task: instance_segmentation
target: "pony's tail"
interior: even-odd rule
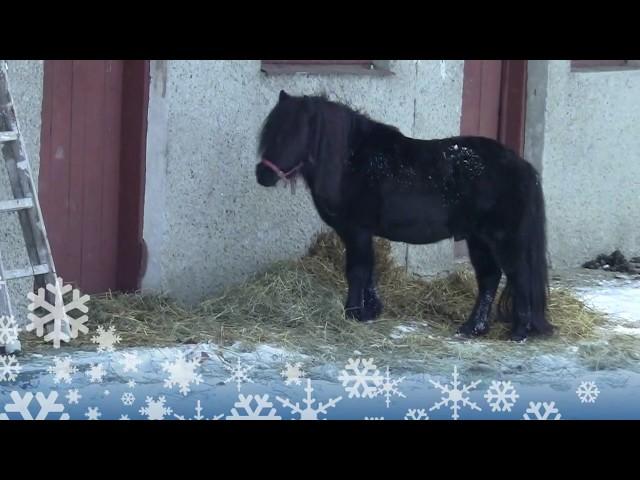
[[[498,312],[500,317],[517,321],[521,315],[530,315],[531,321],[531,329],[542,334],[549,334],[553,332],[554,327],[547,319],[547,311],[549,290],[547,252],[545,203],[540,179],[538,174],[532,166],[528,165],[527,173],[533,172],[524,183],[523,194],[523,214],[517,234],[515,263],[512,267],[513,275],[507,277],[507,283],[501,295],[498,305]]]

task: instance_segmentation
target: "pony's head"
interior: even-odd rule
[[[293,180],[299,171],[303,171],[313,192],[333,210],[339,205],[341,178],[348,154],[351,117],[346,107],[330,102],[322,97],[294,97],[281,90],[278,103],[267,116],[260,134],[258,152],[260,160],[256,168],[256,177],[259,184],[268,187],[273,186],[280,180]]]
[[[310,119],[309,111],[305,106],[304,98],[292,97],[282,90],[279,96],[279,101],[266,118],[260,134],[258,152],[261,158],[260,162],[256,168],[256,176],[259,184],[268,187],[275,185],[280,180],[294,179],[309,155]]]

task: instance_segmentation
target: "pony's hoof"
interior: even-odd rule
[[[366,301],[363,309],[362,310],[362,315],[363,319],[371,319],[369,320],[375,319],[382,313],[383,309],[383,304],[377,299],[373,299],[375,300]]]
[[[467,322],[457,329],[457,335],[472,336],[481,336],[487,334],[489,330],[488,324],[484,322],[479,323],[473,322]]]
[[[372,318],[376,318],[382,313],[383,309],[383,305],[378,296],[375,288],[369,288],[364,290],[364,304],[365,316]]]
[[[522,344],[526,342],[527,338],[527,334],[516,333],[512,333],[510,339],[511,341],[517,343]]]
[[[369,320],[365,315],[364,309],[361,307],[345,307],[345,316],[347,319],[362,322]]]
[[[528,335],[532,330],[532,326],[530,322],[522,323],[516,326],[512,331],[510,339],[514,342],[519,343],[523,343],[527,340]]]
[[[370,321],[375,320],[376,317],[373,312],[366,308],[358,307],[351,307],[349,308],[345,308],[345,316],[347,319],[354,320],[361,322],[366,322]]]
[[[355,320],[360,321],[361,314],[361,310],[363,310],[359,307],[345,307],[344,311],[345,317],[346,318],[350,320]]]

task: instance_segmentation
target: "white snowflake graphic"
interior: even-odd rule
[[[62,278],[57,278],[56,285],[47,284],[46,289],[55,296],[55,304],[53,305],[46,301],[44,288],[39,288],[37,296],[32,292],[27,293],[28,299],[32,302],[28,306],[29,311],[33,312],[41,307],[48,312],[45,316],[39,317],[32,312],[27,315],[31,323],[27,324],[26,328],[28,332],[35,330],[38,337],[44,337],[44,342],[53,341],[54,348],[60,348],[60,341],[68,342],[72,339],[77,337],[80,332],[87,334],[89,328],[83,324],[89,319],[85,314],[76,319],[68,315],[69,311],[77,310],[86,314],[89,308],[85,305],[89,300],[89,295],[80,296],[79,290],[72,289],[71,285],[64,285]],[[72,299],[68,304],[64,303],[63,295],[72,291]],[[44,327],[53,321],[53,330],[45,336]]]
[[[87,412],[83,415],[89,420],[98,420],[102,415],[98,408],[99,407],[88,407],[88,408]]]
[[[231,376],[224,381],[224,383],[228,383],[232,381],[236,383],[238,392],[240,392],[241,384],[245,382],[252,383],[254,381],[250,379],[247,374],[254,366],[244,366],[241,362],[239,358],[236,365],[230,365],[224,364],[224,368],[231,373]]]
[[[378,388],[383,383],[383,378],[376,366],[373,359],[355,359],[350,358],[344,370],[342,370],[338,378],[342,382],[342,386],[345,387],[345,391],[349,393],[348,397],[365,398],[374,398],[379,392]]]
[[[406,377],[401,377],[395,380],[391,379],[390,374],[389,367],[387,367],[385,376],[379,386],[376,395],[383,395],[386,400],[386,405],[388,409],[390,407],[391,399],[392,395],[398,396],[402,398],[407,398],[397,387]]]
[[[280,397],[275,398],[285,407],[291,409],[292,413],[300,415],[300,420],[318,420],[318,415],[321,413],[327,415],[327,408],[333,408],[342,398],[341,396],[330,400],[326,403],[319,403],[315,409],[313,406],[316,401],[312,396],[314,390],[311,384],[311,380],[307,378],[307,385],[305,389],[306,394],[306,398],[301,401],[307,406],[303,408],[301,408],[299,403],[292,404],[289,399],[285,399]]]
[[[58,420],[69,420],[69,415],[64,412],[64,405],[56,403],[58,396],[58,392],[52,390],[46,398],[42,392],[36,392],[35,398],[40,408],[35,418],[31,414],[29,407],[34,397],[33,393],[29,392],[25,393],[23,398],[18,391],[12,391],[10,394],[13,403],[6,404],[4,408],[6,413],[0,413],[0,420],[9,420],[7,413],[19,413],[23,420],[45,420],[52,413],[61,413]]]
[[[130,420],[129,416],[126,414],[122,414],[119,419],[120,420]]]
[[[202,409],[200,400],[197,400],[195,410],[196,414],[192,417],[187,420],[207,420],[207,418],[202,415],[203,407]],[[209,420],[219,420],[223,418],[225,414],[221,414],[213,417]],[[180,415],[174,414],[174,417],[179,420],[185,420],[185,417]]]
[[[90,383],[99,383],[103,381],[103,379],[106,374],[103,364],[91,364],[90,369],[86,371],[86,375],[90,377]]]
[[[130,353],[132,352],[124,352],[118,362],[123,366],[123,372],[138,372],[138,367],[142,362],[142,358],[141,360],[136,352]]]
[[[555,406],[555,402],[551,402],[529,402],[529,406],[526,410],[526,413],[522,416],[526,420],[561,420],[561,415],[559,411]],[[555,417],[550,418],[552,414]],[[528,416],[532,415],[533,417]]]
[[[197,357],[191,360],[186,360],[184,354],[179,354],[178,358],[173,362],[166,361],[162,363],[163,371],[169,374],[169,378],[164,381],[165,388],[171,388],[175,385],[179,386],[179,391],[186,396],[190,391],[189,385],[192,383],[196,385],[200,384],[203,380],[201,374],[194,372],[200,365],[200,361]]]
[[[285,385],[289,385],[293,384],[297,385],[301,385],[302,381],[304,377],[305,373],[302,368],[302,363],[298,362],[293,364],[289,363],[286,363],[285,369],[281,372],[281,376],[285,379]]]
[[[492,381],[491,385],[486,392],[484,396],[487,402],[492,408],[492,412],[510,412],[519,397],[514,387],[510,381]]]
[[[0,355],[0,381],[15,381],[22,368],[14,355]]]
[[[377,421],[384,420],[384,417],[364,417],[364,420],[373,421]]]
[[[13,316],[0,316],[0,345],[8,345],[17,341],[19,333],[21,330]]]
[[[91,341],[98,344],[97,352],[115,352],[115,345],[121,341],[121,337],[117,334],[114,326],[110,326],[108,330],[106,330],[100,325],[97,329],[97,334],[91,338]]]
[[[131,379],[127,382],[127,384],[130,389],[134,389],[136,387],[136,383],[135,380]]]
[[[427,415],[426,409],[408,409],[408,410],[404,417],[404,420],[429,420],[428,413]]]
[[[457,366],[454,366],[454,370],[452,376],[453,380],[451,384],[443,385],[440,382],[429,380],[431,384],[439,390],[442,394],[441,401],[434,404],[430,409],[430,411],[439,409],[443,406],[448,406],[452,412],[452,417],[455,421],[459,419],[459,412],[460,408],[466,406],[473,410],[482,411],[475,402],[470,402],[469,392],[480,384],[481,380],[475,381],[468,385],[464,385],[460,390],[461,383],[458,378]]]
[[[124,405],[129,406],[133,405],[135,401],[135,396],[130,392],[124,392],[121,397],[121,401]]]
[[[48,368],[48,372],[54,376],[54,383],[58,384],[62,382],[71,383],[71,379],[72,375],[78,372],[77,367],[73,366],[71,357],[54,357],[53,359],[54,365]]]
[[[82,396],[77,389],[70,389],[65,397],[67,399],[67,403],[70,404],[78,404],[80,399],[82,398]]]
[[[594,381],[586,381],[582,382],[576,391],[576,393],[582,404],[583,403],[594,403],[599,395],[600,391]]]
[[[172,415],[173,411],[170,407],[165,407],[166,400],[167,399],[163,396],[158,397],[158,400],[155,400],[151,397],[147,396],[145,402],[147,406],[140,408],[139,413],[147,416],[147,420],[164,420],[164,416]]]
[[[104,393],[105,396],[109,396],[110,395],[110,391],[107,389],[105,389],[103,393]]]
[[[231,409],[231,415],[226,416],[226,420],[281,420],[280,416],[276,415],[276,410],[273,406],[272,402],[268,401],[269,395],[247,395],[246,398],[243,394],[239,394],[238,401],[234,403],[234,408]],[[247,415],[240,415],[237,409],[242,409]],[[264,409],[270,409],[267,413],[263,415]],[[252,407],[252,403],[255,399],[255,408]]]

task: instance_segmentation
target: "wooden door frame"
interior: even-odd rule
[[[149,96],[150,60],[125,60],[123,71],[123,80],[120,190],[119,194],[120,202],[117,272],[117,290],[130,292],[140,289],[145,260],[145,253],[143,237],[144,203],[147,128],[147,120]]]
[[[501,91],[501,103],[499,133],[498,140],[512,149],[517,152],[520,156],[524,155],[526,113],[527,87],[527,60],[503,60]]]
[[[495,133],[498,140],[522,155],[524,151],[527,81],[527,60],[510,60],[494,61],[472,60],[464,63],[464,73],[460,130],[460,135],[482,135],[487,131],[483,123],[497,121],[498,129]],[[486,107],[499,100],[498,118],[494,120],[492,112]],[[500,90],[495,89],[493,84],[500,77]],[[489,128],[492,137],[494,132]],[[476,83],[479,76],[480,84]]]
[[[462,102],[460,125],[460,135],[483,136],[497,138],[500,115],[499,107],[501,94],[500,88],[502,84],[502,60],[466,60],[464,64]]]
[[[144,258],[143,233],[143,221],[146,151],[147,120],[149,91],[149,60],[123,60],[122,65],[122,81],[120,123],[120,145],[116,147],[119,152],[118,194],[116,253],[116,278],[112,289],[123,291],[134,291],[140,288]],[[68,115],[59,115],[55,108],[54,96],[61,88],[68,89],[68,94],[72,94],[72,79],[57,79],[58,83],[54,84],[54,60],[45,60],[44,68],[42,118],[41,165],[39,180],[41,188],[46,177],[51,182],[52,169],[51,135],[50,129],[55,128],[65,128],[71,120]],[[41,203],[56,199],[41,198]],[[50,184],[48,189],[38,189],[53,192]],[[47,230],[54,230],[48,225]]]

